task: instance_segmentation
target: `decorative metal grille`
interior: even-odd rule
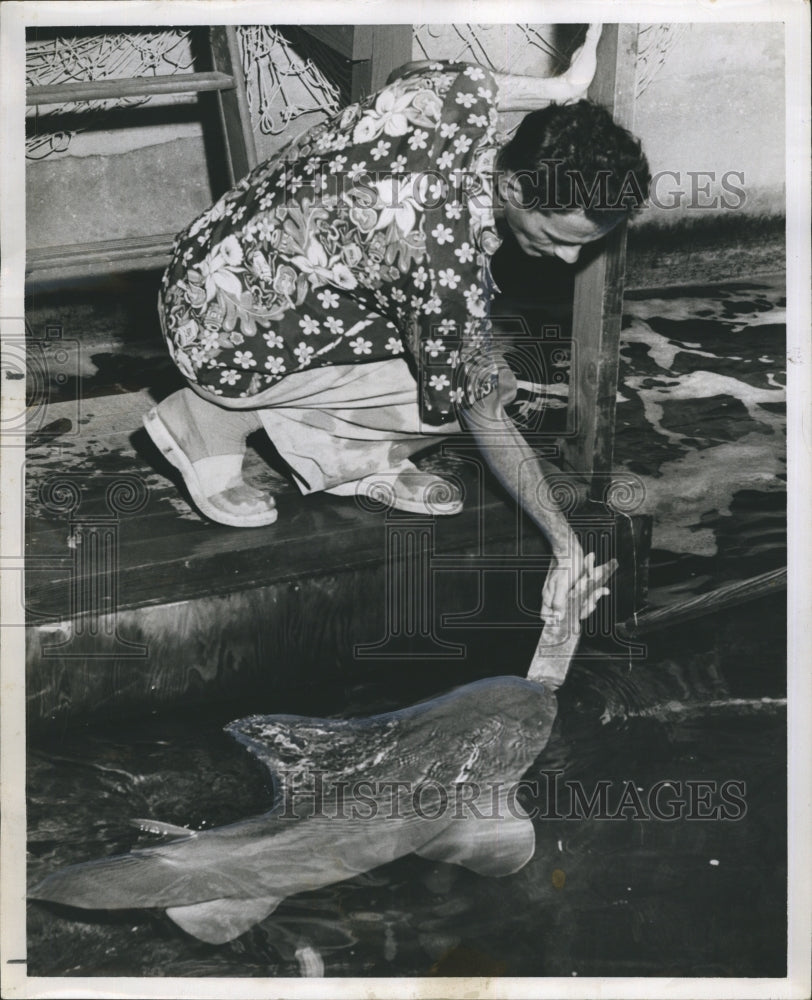
[[[62,34],[43,40],[29,40],[26,49],[26,85],[56,85],[81,81],[167,75],[194,70],[190,30],[168,28],[153,31]],[[339,91],[308,58],[299,54],[279,31],[269,26],[242,26],[238,30],[252,121],[259,131],[270,136],[281,133],[299,116],[317,111],[329,113],[339,108]],[[26,154],[29,159],[41,159],[57,152],[65,152],[76,134],[98,126],[101,113],[179,99],[165,96],[159,97],[132,97],[67,103],[39,108],[27,108],[27,117],[38,123],[26,140]],[[64,128],[51,129],[51,123],[65,124]]]
[[[189,29],[166,28],[141,31],[85,31],[55,35],[43,40],[29,40],[26,49],[26,85],[50,85],[89,80],[171,74],[190,71],[194,66]],[[238,30],[252,122],[259,133],[275,136],[284,132],[297,117],[316,112],[330,114],[340,106],[339,90],[301,49],[293,47],[281,32],[272,26],[241,26]],[[565,67],[584,36],[576,27],[522,24],[419,24],[414,27],[415,57],[474,61],[497,71],[530,71],[534,63],[546,65],[553,74]],[[26,156],[38,160],[57,152],[66,152],[75,134],[97,126],[100,113],[116,108],[129,108],[172,99],[165,97],[130,97],[59,105],[27,109],[27,116],[38,121],[26,142]],[[644,92],[663,65],[669,52],[688,27],[676,24],[659,24],[640,27],[637,81],[637,96]],[[521,66],[505,65],[510,54],[520,54]],[[65,127],[50,128],[55,123]]]
[[[641,25],[638,34],[638,47],[636,97],[641,96],[665,63],[668,53],[690,26],[682,24],[657,24],[653,25]]]

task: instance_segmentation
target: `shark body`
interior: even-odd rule
[[[530,860],[536,847],[533,825],[515,798],[515,785],[548,741],[558,706],[552,687],[507,675],[474,682],[426,703],[371,718],[338,721],[288,716],[253,716],[230,724],[226,729],[271,770],[278,799],[271,812],[202,833],[152,823],[152,828],[177,836],[175,840],[125,854],[68,867],[50,874],[29,893],[30,898],[86,909],[161,908],[185,931],[209,943],[227,943],[270,915],[285,897],[345,880],[408,854],[464,865],[482,874],[497,876],[515,872]]]

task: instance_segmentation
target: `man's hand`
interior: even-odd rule
[[[585,97],[596,72],[597,66],[596,51],[603,27],[599,24],[589,24],[584,43],[574,52],[569,67],[562,77],[572,89],[572,95],[564,103],[573,103]]]
[[[594,552],[584,557],[579,542],[572,536],[570,553],[563,557],[557,556],[546,578],[542,594],[541,618],[549,622],[565,622],[566,618],[575,612],[578,621],[586,619],[594,611],[598,601],[611,592],[605,584],[617,568],[617,561],[613,560],[596,568]]]
[[[517,394],[518,386],[516,376],[505,360],[502,354],[494,350],[493,353],[493,359],[498,371],[498,379],[497,394],[499,401],[503,407],[513,402]]]
[[[546,620],[562,621],[567,611],[570,592],[585,572],[585,562],[582,549],[574,534],[570,531],[568,550],[554,553],[553,562],[546,577],[542,593],[541,617]]]

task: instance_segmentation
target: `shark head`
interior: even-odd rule
[[[553,693],[541,685],[513,676],[500,676],[473,682],[427,704],[423,714],[417,718],[402,747],[403,753],[411,743],[416,753],[426,754],[428,746],[436,751],[436,768],[432,776],[441,781],[471,780],[480,782],[518,780],[530,766],[547,743],[557,712],[557,701]],[[422,706],[415,706],[415,716]]]

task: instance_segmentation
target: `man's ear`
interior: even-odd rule
[[[524,203],[525,195],[518,175],[514,172],[501,171],[498,175],[498,187],[499,195],[502,201],[507,203],[513,207],[520,208],[524,207]]]

